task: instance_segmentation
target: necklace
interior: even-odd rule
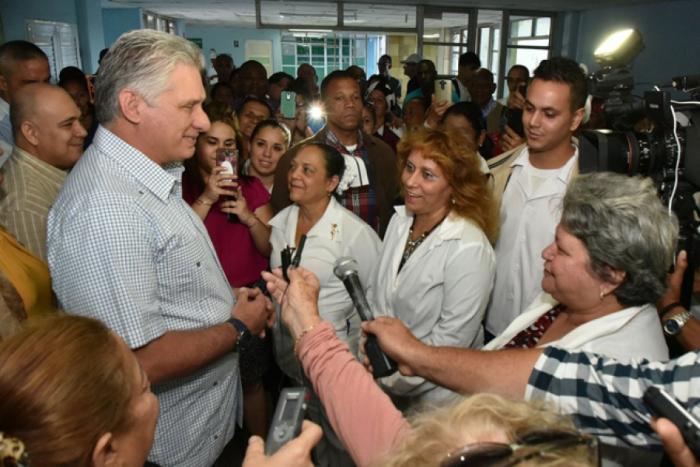
[[[402,257],[399,266],[399,272],[405,263],[414,251],[420,246],[430,233],[436,229],[444,220],[446,216],[444,216],[440,221],[428,230],[424,232],[415,240],[411,240],[413,233],[413,224],[411,227],[408,234],[407,239]],[[415,224],[415,217],[414,222]]]

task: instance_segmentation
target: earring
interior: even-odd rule
[[[454,205],[456,204],[456,202],[455,198],[451,198],[451,204]]]

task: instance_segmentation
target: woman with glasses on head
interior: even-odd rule
[[[332,325],[322,320],[317,304],[319,283],[314,274],[303,268],[291,271],[289,284],[282,279],[280,273],[265,273],[269,290],[281,304],[284,323],[297,341],[296,352],[306,375],[320,398],[333,428],[338,434],[357,466],[434,466],[457,467],[520,465],[574,466],[599,466],[596,438],[576,432],[570,419],[551,412],[541,405],[513,401],[496,395],[478,394],[438,409],[418,413],[412,421],[407,420],[393,405],[387,395],[381,391],[370,373],[352,357],[347,348],[336,336]]]

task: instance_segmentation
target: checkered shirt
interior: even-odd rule
[[[352,212],[363,220],[377,232],[380,232],[379,217],[377,203],[377,195],[375,187],[367,181],[367,184],[357,187],[348,187],[341,197],[340,203],[347,209]],[[359,158],[363,161],[368,172],[373,169],[370,163],[368,151],[363,138],[362,132],[358,131],[358,143],[354,152],[349,152],[347,148],[343,145],[340,142],[330,129],[327,129],[326,138],[326,143],[336,148],[340,153]],[[372,177],[370,174],[370,181]]]
[[[49,216],[48,227],[48,256],[55,291],[63,307],[73,313],[99,319],[120,335],[132,349],[139,348],[171,330],[199,329],[218,324],[229,318],[234,299],[204,225],[183,199],[181,193],[181,166],[161,167],[106,129],[100,126],[92,144],[70,174]],[[209,466],[214,462],[234,433],[236,419],[241,417],[241,395],[237,353],[231,353],[192,374],[153,386],[153,390],[161,402],[155,442],[148,459],[164,466]]]
[[[661,450],[660,441],[649,425],[651,414],[642,400],[643,393],[651,385],[661,386],[674,396],[696,416],[700,416],[700,351],[694,351],[667,362],[649,362],[645,360],[622,362],[588,353],[571,353],[555,347],[547,347],[536,363],[526,389],[526,400],[544,400],[563,413],[572,414],[575,422],[582,430],[598,436],[605,443],[624,446],[629,445]]]

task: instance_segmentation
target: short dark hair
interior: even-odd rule
[[[252,102],[256,102],[260,104],[265,106],[268,110],[270,115],[274,114],[273,113],[272,109],[269,103],[265,100],[257,96],[249,95],[243,99],[243,101],[239,104],[235,110],[238,115],[248,103]]]
[[[486,131],[486,123],[479,106],[472,102],[458,102],[448,108],[444,113],[439,122],[442,123],[450,116],[460,116],[468,120],[475,132],[475,137],[478,138],[482,131]]]
[[[477,69],[481,67],[481,62],[477,54],[473,52],[469,51],[464,53],[459,56],[458,66],[461,67],[467,66],[473,69]]]
[[[539,79],[545,81],[552,81],[566,84],[570,87],[571,101],[572,112],[584,107],[587,96],[587,84],[586,77],[580,66],[574,60],[564,57],[553,57],[553,58],[542,60],[539,65],[534,71],[534,79]]]
[[[86,89],[88,88],[88,82],[84,72],[80,69],[74,66],[67,66],[62,69],[59,74],[59,78],[58,85],[64,87],[67,83],[72,82],[76,82],[82,86]]]
[[[234,63],[231,55],[226,53],[220,53],[222,54],[218,54],[215,58],[216,61],[224,60],[229,62],[232,67]]]
[[[516,70],[520,70],[524,73],[526,78],[529,78],[530,74],[529,70],[526,66],[519,64],[515,64],[517,65],[513,65],[509,70],[508,73],[509,75],[511,71]]]
[[[0,74],[7,75],[12,62],[25,61],[35,59],[43,59],[48,61],[46,54],[37,46],[31,42],[23,40],[16,40],[6,42],[0,46]]]
[[[326,96],[326,91],[331,82],[337,80],[343,79],[347,79],[352,81],[357,84],[357,82],[351,74],[344,70],[335,70],[326,76],[322,81],[320,89],[321,99],[324,100]]]
[[[279,72],[273,73],[273,74],[269,76],[268,81],[269,84],[277,84],[283,80],[284,79],[288,79],[290,83],[294,81],[294,77],[287,73],[283,72]]]

